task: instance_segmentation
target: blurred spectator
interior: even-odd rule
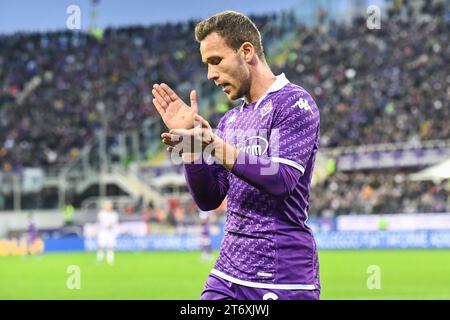
[[[119,232],[119,217],[118,213],[114,210],[113,205],[111,201],[104,201],[102,208],[98,213],[97,218],[98,227],[97,248],[97,262],[103,262],[106,253],[106,259],[109,264],[113,266],[115,257],[114,256],[116,244],[116,240],[118,236]]]
[[[64,218],[64,224],[65,226],[69,226],[73,224],[74,215],[75,209],[72,204],[68,203],[70,204],[65,205],[63,210]]]
[[[199,211],[200,223],[201,228],[200,229],[200,236],[199,238],[200,246],[202,254],[202,259],[206,261],[211,261],[213,258],[213,253],[211,244],[210,221],[209,217],[210,219],[211,212]]]

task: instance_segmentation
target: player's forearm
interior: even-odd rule
[[[200,209],[206,211],[213,210],[220,206],[226,195],[228,190],[228,181],[226,176],[220,173],[223,168],[217,165],[209,165],[205,163],[199,164],[184,164],[184,172],[188,188],[196,203]]]
[[[231,171],[238,157],[240,150],[233,146],[225,142],[224,140],[217,136],[216,135],[212,144],[215,160],[216,158],[216,163],[219,163],[229,171]]]
[[[261,190],[281,199],[285,199],[291,195],[300,178],[301,174],[298,170],[285,164],[276,163],[269,159],[265,159],[244,152],[240,152],[231,171],[232,173],[257,189]]]
[[[285,199],[291,195],[301,175],[301,173],[296,169],[284,164],[272,162],[270,159],[264,159],[241,151],[235,147],[227,143],[219,137],[216,136],[213,142],[214,157],[218,163],[249,184],[258,189],[266,192],[278,198]]]

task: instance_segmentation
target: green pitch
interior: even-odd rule
[[[199,252],[146,252],[144,253],[116,253],[116,265],[97,264],[94,253],[45,254],[39,257],[0,257],[0,299],[198,299],[209,271],[214,263],[202,261]],[[391,250],[387,251],[320,251],[322,299],[450,299],[450,250]],[[78,279],[79,281],[80,289],[76,289]],[[73,278],[79,272],[80,278]]]

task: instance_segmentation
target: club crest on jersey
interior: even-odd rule
[[[298,107],[302,110],[310,111],[312,114],[313,112],[311,107],[306,99],[300,98],[295,104],[290,107],[293,108]]]
[[[263,106],[260,110],[261,116],[263,117],[267,115],[272,109],[273,108],[272,103],[273,102],[269,101],[267,103],[263,105]]]

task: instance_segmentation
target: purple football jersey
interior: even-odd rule
[[[235,164],[231,172],[223,171],[219,175],[227,174],[229,186],[227,194],[227,217],[225,225],[225,234],[221,247],[219,257],[211,273],[229,281],[249,287],[272,289],[301,290],[320,290],[318,257],[316,245],[311,229],[306,225],[309,203],[309,192],[316,154],[319,144],[319,130],[320,122],[319,111],[312,97],[305,89],[289,82],[282,73],[258,102],[249,104],[244,101],[241,105],[227,112],[218,125],[217,134],[240,150],[258,157],[270,159],[274,165],[269,171],[260,174],[273,174],[278,168],[277,164],[287,165],[301,172],[301,176],[289,197],[282,199],[273,196],[252,186],[236,176],[236,172],[240,167],[253,165],[239,163]]]

